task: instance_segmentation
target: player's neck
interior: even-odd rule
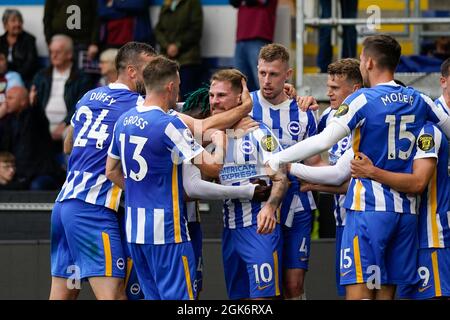
[[[283,92],[282,93],[275,97],[271,99],[268,98],[263,96],[261,91],[261,95],[266,101],[275,106],[280,104],[284,102],[290,98]]]
[[[153,93],[149,93],[151,94],[147,94],[143,105],[146,106],[157,106],[161,108],[164,112],[168,112],[171,106],[169,104],[168,99],[164,96],[159,94]]]
[[[447,106],[448,107],[450,107],[450,96],[444,89],[442,94],[444,99]]]
[[[126,78],[121,76],[120,74],[117,79],[114,83],[126,85],[129,89],[133,91],[133,89],[134,87],[132,82],[127,80]]]
[[[377,72],[379,73],[374,73],[370,78],[370,83],[371,87],[374,87],[379,84],[383,83],[387,83],[393,80],[394,80],[394,75],[390,72]]]

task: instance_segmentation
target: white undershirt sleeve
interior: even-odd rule
[[[189,198],[195,199],[214,200],[234,199],[251,200],[254,194],[256,184],[250,184],[239,186],[226,186],[202,180],[200,170],[195,165],[184,163],[183,166],[183,186],[185,191]]]
[[[321,133],[304,140],[284,150],[273,155],[268,162],[271,168],[275,171],[277,171],[280,163],[288,163],[297,162],[303,160],[320,153],[326,150],[350,133],[350,129],[336,121],[332,121]]]
[[[291,164],[290,173],[301,179],[315,184],[332,185],[339,186],[350,178],[351,174],[351,166],[350,162],[353,158],[354,154],[351,148],[344,153],[334,166],[321,166],[315,167],[307,166],[302,164],[296,163]]]

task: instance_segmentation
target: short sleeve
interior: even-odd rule
[[[279,141],[269,128],[260,128],[252,132],[253,143],[257,146],[258,157],[261,163],[265,163],[269,160],[272,155],[277,153],[283,150]]]
[[[335,122],[341,126],[346,130],[348,134],[357,127],[362,120],[364,120],[364,110],[368,103],[366,95],[358,90],[354,93],[345,99],[343,103],[339,107],[335,113],[331,121]]]
[[[108,150],[108,154],[111,158],[116,159],[120,159],[120,152],[119,141],[118,137],[119,133],[117,127],[118,127],[117,124],[118,122],[115,123],[112,140]]]
[[[164,141],[164,145],[179,159],[184,162],[188,162],[199,154],[204,150],[202,146],[196,142],[190,130],[180,118],[174,116],[167,125],[165,129]]]
[[[427,124],[422,128],[416,141],[416,153],[413,159],[430,158],[438,158],[439,149],[441,144],[442,138],[442,133],[437,128],[430,124]]]

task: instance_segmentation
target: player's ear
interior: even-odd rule
[[[355,85],[354,83],[352,90],[353,88],[353,92],[354,92],[362,88],[362,84],[356,83]]]
[[[374,59],[373,61],[372,57],[368,56],[370,57],[367,57],[366,64],[366,69],[369,70],[373,69],[375,64]]]
[[[175,82],[171,81],[167,83],[166,87],[170,93],[171,92],[174,90],[174,83]]]
[[[287,79],[291,79],[291,78],[293,74],[293,69],[291,68],[290,67],[287,71],[287,75],[286,73]]]
[[[440,79],[440,85],[442,89],[448,88],[447,87],[447,82],[446,78],[441,76]]]

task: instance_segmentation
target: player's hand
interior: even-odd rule
[[[172,43],[168,45],[167,50],[167,56],[170,58],[174,58],[178,55],[179,51],[179,49],[177,45],[173,43]]]
[[[284,86],[284,93],[291,99],[295,99],[297,95],[297,92],[293,84],[285,83]]]
[[[255,201],[262,202],[267,201],[270,195],[271,190],[271,186],[267,186],[267,182],[261,179],[257,179],[257,180],[251,182],[256,185],[252,200]]]
[[[253,105],[249,90],[248,91],[247,83],[244,77],[241,80],[242,89],[243,88],[241,96],[241,105],[245,106],[247,114],[248,113],[250,113],[252,109]]]
[[[305,112],[308,110],[310,110],[315,111],[319,109],[319,105],[314,97],[310,96],[297,96],[296,100],[297,102],[297,104],[301,111]]]
[[[233,137],[236,138],[240,138],[249,132],[254,130],[258,128],[260,126],[259,125],[256,121],[249,117],[245,117],[240,120],[232,127],[233,131]]]
[[[300,180],[300,192],[304,192],[313,191],[315,190],[315,184],[308,182],[302,180],[301,182]]]
[[[351,176],[354,178],[370,178],[374,168],[374,166],[372,162],[366,155],[359,151],[358,156],[356,156],[351,162]]]
[[[267,234],[272,233],[276,226],[276,222],[275,211],[271,206],[266,203],[258,214],[257,217],[257,233],[260,234]]]
[[[276,163],[276,169],[272,166],[275,165],[275,163],[273,164],[270,162],[275,159],[270,159],[265,165],[265,171],[267,176],[271,177],[275,176],[276,172],[278,171],[280,167],[278,163]]]
[[[211,139],[212,143],[217,147],[222,148],[220,149],[226,150],[227,144],[227,136],[224,131],[218,130],[216,130],[213,134],[212,132]]]

